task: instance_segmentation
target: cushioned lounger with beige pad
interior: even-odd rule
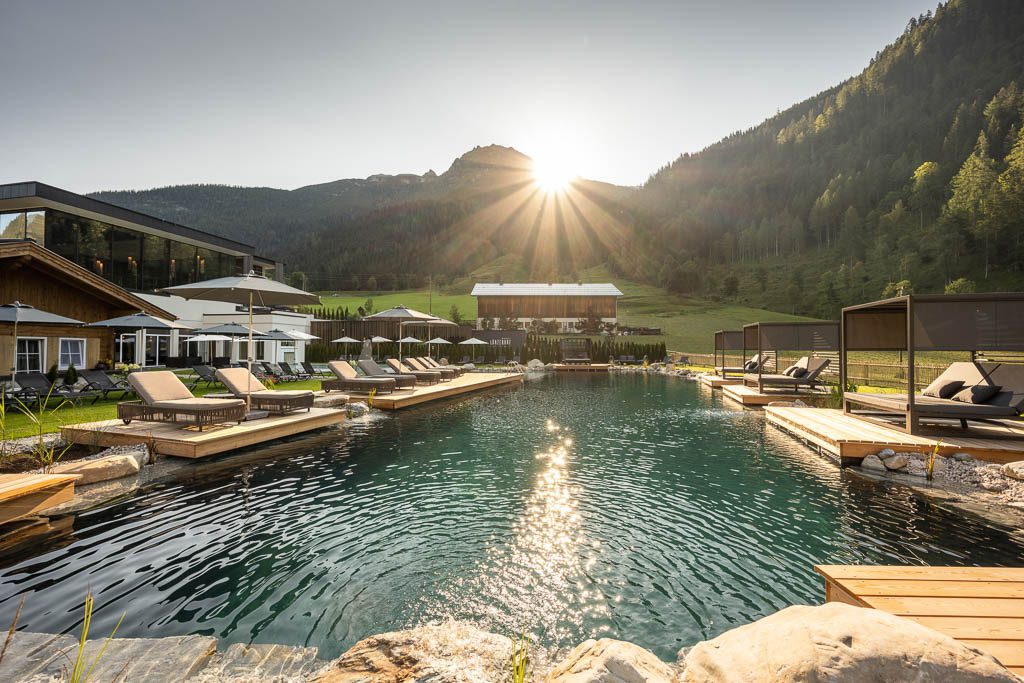
[[[820,384],[817,380],[822,371],[830,364],[830,359],[803,357],[787,370],[799,369],[802,373],[793,375],[783,373],[777,374],[764,374],[748,373],[744,375],[745,383],[755,385],[759,382],[766,387],[777,387],[797,389],[802,386],[813,388]]]
[[[1013,418],[1019,415],[1024,404],[1024,364],[981,362],[954,362],[932,384],[914,397],[914,410],[919,418],[946,419],[960,420],[962,426],[966,429],[968,419],[976,421]],[[847,403],[863,406],[885,413],[905,413],[911,408],[906,394],[875,394],[847,392],[843,395]]]
[[[383,377],[393,379],[400,388],[405,387],[414,388],[418,379],[413,375],[407,374],[395,374],[387,372],[374,361],[370,359],[361,359],[357,362],[359,366],[367,376],[374,377]]]
[[[729,374],[755,373],[764,366],[767,361],[767,355],[760,355],[756,354],[741,367],[731,366],[715,366],[715,372],[723,377]]]
[[[440,373],[442,381],[449,381],[455,378],[457,374],[454,369],[446,368],[434,367],[426,363],[423,359],[411,357],[406,359],[406,364],[413,369],[419,371],[423,371],[436,372]]]
[[[431,357],[418,357],[418,360],[430,369],[442,369],[454,371],[456,377],[460,377],[465,373],[464,369],[459,367],[445,364],[443,365]]]
[[[435,371],[430,371],[415,369],[402,363],[396,359],[392,358],[386,361],[389,367],[397,374],[402,374],[413,375],[416,379],[417,383],[426,384],[436,384],[442,381],[442,373]]]
[[[218,399],[196,398],[174,373],[169,371],[132,372],[127,379],[141,400],[117,403],[117,416],[127,425],[133,420],[180,423],[195,425],[201,431],[204,425],[243,421],[246,413],[245,402],[237,399]]]
[[[268,390],[262,382],[246,368],[227,368],[217,370],[216,376],[235,397],[242,399],[249,395],[252,409],[264,410],[274,413],[285,413],[304,409],[308,411],[313,406],[314,400],[313,392],[308,390]]]
[[[321,382],[322,389],[326,392],[335,391],[346,391],[364,393],[374,390],[378,393],[392,393],[398,386],[394,379],[379,377],[360,377],[347,361],[331,361],[328,365],[336,379],[326,379]]]

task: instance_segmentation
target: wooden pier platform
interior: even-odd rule
[[[298,412],[235,424],[208,426],[201,432],[177,424],[135,421],[125,426],[119,419],[64,426],[60,430],[65,439],[72,443],[105,447],[145,443],[151,444],[158,454],[189,458],[201,458],[340,423],[346,418],[346,410],[313,407],[307,412]]]
[[[523,376],[518,373],[479,373],[467,372],[460,377],[433,385],[419,386],[412,390],[400,390],[390,394],[376,395],[373,400],[373,407],[385,410],[396,410],[437,400],[449,398],[498,386],[523,383]]]
[[[813,568],[824,577],[826,600],[882,610],[924,625],[993,656],[1019,677],[1024,677],[1024,568],[825,565],[818,565]]]
[[[725,386],[736,385],[740,385],[743,383],[743,379],[739,377],[723,377],[712,374],[699,375],[699,381],[704,385],[713,388],[721,388]]]
[[[767,389],[763,392],[759,392],[756,386],[746,386],[742,382],[723,386],[723,395],[728,398],[745,406],[754,407],[765,406],[776,401],[792,401],[799,400],[811,403],[826,399],[829,395],[828,390],[821,389],[813,391],[805,390],[798,392],[785,389]]]
[[[611,364],[603,363],[577,364],[568,363],[555,363],[552,368],[557,372],[608,372]]]
[[[930,453],[939,442],[939,455],[948,457],[960,451],[979,459],[1000,464],[1024,460],[1024,423],[970,423],[970,429],[965,431],[958,426],[929,428],[924,435],[911,435],[901,430],[844,414],[841,410],[805,407],[767,406],[764,415],[769,423],[810,443],[838,458],[842,464],[857,464],[865,456],[887,448],[902,452]]]
[[[74,498],[74,483],[81,475],[63,474],[47,474],[26,473],[0,475],[0,525],[42,512]]]

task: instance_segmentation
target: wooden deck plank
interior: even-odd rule
[[[986,617],[986,616],[1024,618],[1024,599],[1016,598],[963,597],[871,596],[860,595],[861,600],[872,607],[898,615]]]
[[[709,374],[704,374],[699,377],[699,381],[704,385],[713,388],[720,388],[724,386],[743,384],[743,378],[725,377]]]
[[[843,584],[849,590],[865,598],[872,596],[943,597],[981,598],[1024,598],[1024,582],[1002,581],[908,580],[844,579]]]
[[[518,373],[477,373],[467,372],[461,377],[454,378],[450,381],[428,386],[417,386],[413,391],[400,391],[390,394],[374,397],[373,406],[383,410],[396,410],[437,400],[445,399],[494,387],[509,384],[522,383],[524,377]]]
[[[29,473],[23,474],[8,474],[0,475],[0,503],[38,490],[52,487],[76,481],[80,475]]]
[[[805,390],[798,392],[783,390],[779,391],[769,390],[763,393],[759,392],[756,386],[747,386],[742,383],[723,386],[723,395],[728,398],[745,406],[765,406],[772,402],[801,400],[808,401],[821,400],[829,395],[827,391],[817,391],[813,392]]]
[[[905,618],[946,634],[958,640],[963,639],[979,639],[1018,640],[1024,637],[1024,620],[1019,618],[999,617],[975,617],[904,615],[899,615]]]
[[[41,513],[48,509],[74,499],[74,485],[81,475],[57,474],[10,474],[1,475],[4,487],[3,493],[0,497],[0,524],[5,524],[22,518]]]
[[[983,651],[995,657],[1007,668],[1020,667],[1024,672],[1024,642],[1017,640],[968,639],[963,639],[959,641],[966,645]]]
[[[1018,583],[1024,582],[1024,568],[990,567],[917,566],[833,565],[815,565],[814,570],[828,578],[837,580],[846,579],[894,579],[903,580],[908,579],[950,581],[1006,581]]]

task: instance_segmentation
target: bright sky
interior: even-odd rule
[[[213,0],[155,1],[5,0],[0,3],[0,63],[4,75],[0,127],[0,183],[35,179],[79,192],[203,182],[288,188],[377,173],[445,171],[454,158],[477,145],[503,144],[574,169],[582,177],[635,185],[681,153],[697,150],[859,72],[876,52],[900,35],[909,18],[934,7],[935,0],[873,0],[843,1],[681,0],[653,3],[579,1],[561,2],[384,2]]]

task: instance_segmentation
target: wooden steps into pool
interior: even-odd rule
[[[911,435],[901,430],[848,415],[837,409],[782,406],[769,406],[764,409],[767,422],[839,458],[842,464],[856,464],[865,456],[887,448],[902,452],[930,453],[939,443],[939,455],[950,456],[959,452],[967,453],[976,458],[996,463],[1004,463],[1024,460],[1024,424],[1003,422],[999,424],[973,423],[966,432],[957,426],[930,427],[924,435]]]
[[[411,390],[401,390],[388,394],[376,395],[372,400],[373,407],[385,410],[397,410],[437,400],[445,399],[499,386],[522,383],[523,377],[520,373],[467,372],[460,377],[456,377],[450,381],[426,386],[419,385]],[[359,394],[350,392],[354,400],[359,400]]]
[[[298,412],[269,417],[239,424],[205,426],[202,432],[178,424],[136,421],[126,425],[119,420],[109,420],[65,426],[60,429],[67,442],[92,446],[106,447],[135,444],[149,444],[158,454],[189,458],[201,458],[337,424],[346,418],[347,412],[343,409],[313,407],[307,412]]]
[[[723,377],[712,374],[703,374],[705,375],[700,375],[699,380],[703,385],[713,388],[721,388],[725,386],[735,385],[739,385],[743,383],[742,378],[736,377]]]
[[[723,386],[723,395],[727,398],[748,407],[762,407],[774,402],[799,400],[811,403],[827,399],[829,395],[828,389],[809,390],[805,389],[798,392],[787,389],[767,389],[763,392],[758,391],[757,386],[747,386],[741,382]]]
[[[0,475],[0,525],[39,513],[73,499],[75,482],[81,476],[70,474],[44,474],[25,473]]]
[[[827,565],[818,565],[813,568],[824,577],[826,600],[882,610],[916,622],[952,637],[966,645],[990,654],[1019,677],[1024,677],[1024,568]]]

